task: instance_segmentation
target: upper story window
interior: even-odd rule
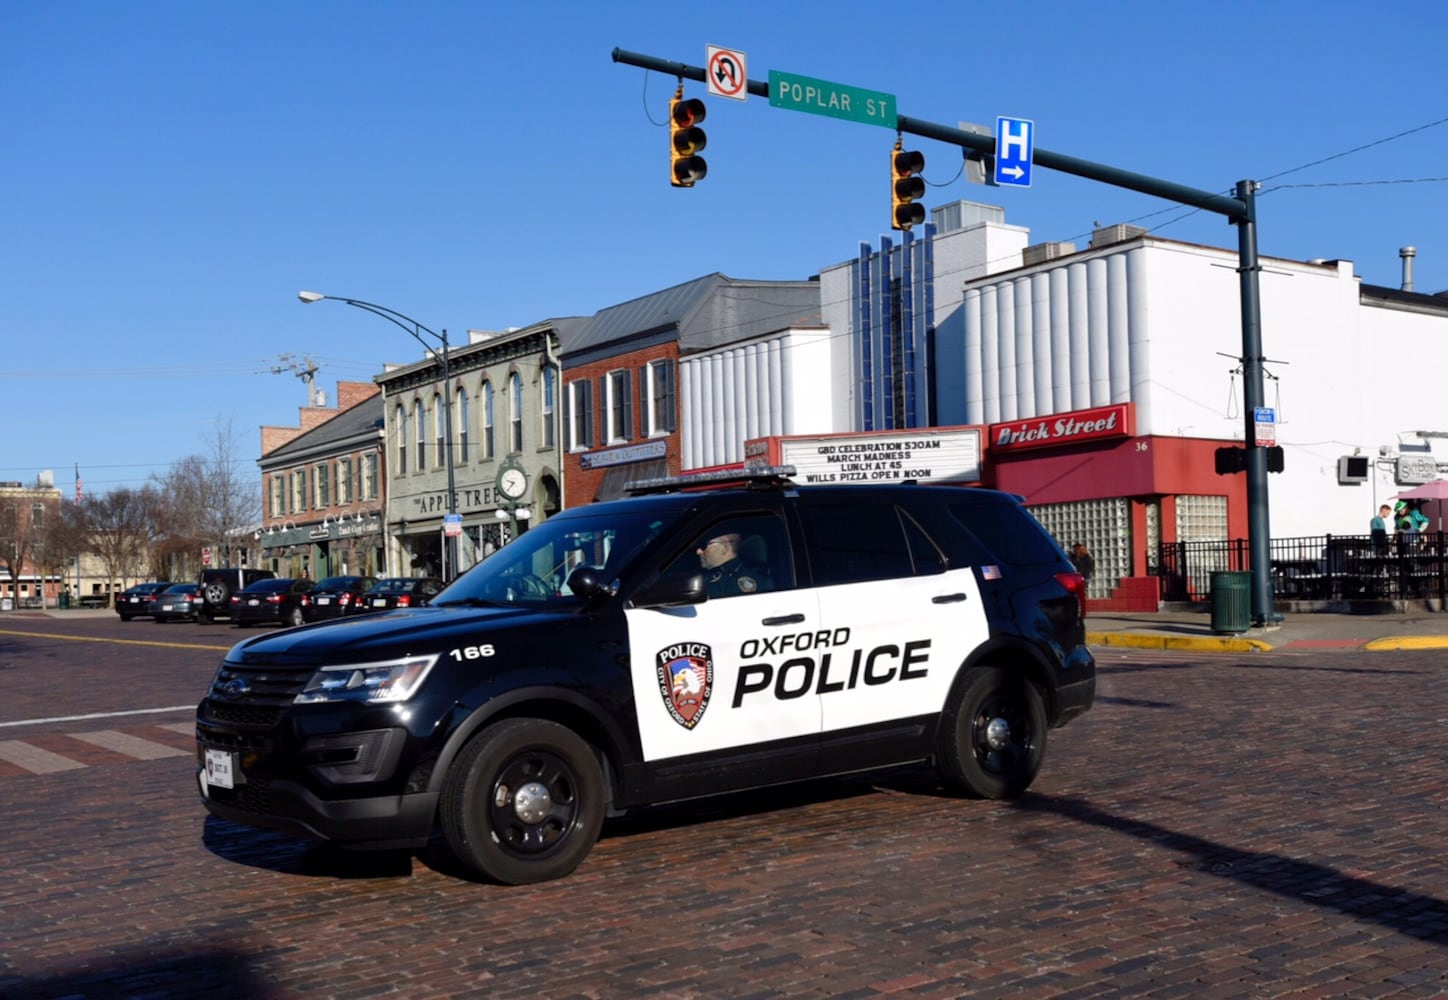
[[[592,383],[590,379],[583,379],[569,383],[566,396],[568,433],[568,446],[570,450],[583,450],[593,446],[593,416]]]
[[[298,469],[291,472],[291,512],[300,512],[306,510],[306,477],[305,470]]]
[[[521,376],[515,372],[509,378],[510,439],[510,452],[521,452],[523,446],[523,393]]]
[[[378,499],[379,491],[378,475],[379,469],[379,455],[375,452],[371,452],[364,456],[362,464],[362,500],[367,501]]]
[[[339,504],[351,504],[355,499],[353,475],[353,460],[350,456],[337,460],[337,500]]]
[[[606,396],[605,407],[607,415],[606,440],[610,443],[626,441],[632,436],[632,386],[631,373],[627,370],[619,370],[608,373],[606,377]]]
[[[640,370],[641,384],[640,388],[644,412],[642,416],[642,433],[649,435],[672,433],[676,428],[676,365],[672,359],[659,359],[643,366]]]
[[[312,470],[313,484],[313,508],[319,510],[330,507],[330,468],[326,463],[315,465]]]
[[[469,462],[469,399],[465,388],[459,386],[456,397],[457,405],[457,418],[454,422],[454,431],[457,437],[457,444],[460,462],[465,463]]]
[[[482,400],[482,457],[485,461],[495,457],[494,417],[494,395],[492,386],[490,381],[484,381],[481,388]]]
[[[443,400],[441,394],[433,394],[433,431],[436,444],[436,456],[435,467],[443,467],[446,463],[446,450],[450,443],[447,439],[446,428],[448,415],[444,408]]]
[[[417,470],[422,472],[426,467],[426,454],[427,436],[425,408],[421,399],[414,400],[414,421]]]
[[[543,448],[551,448],[555,446],[554,416],[555,404],[554,398],[555,392],[555,375],[551,366],[545,365],[542,371],[541,381],[542,401],[540,435]]]
[[[404,406],[400,402],[395,409],[394,432],[396,439],[396,452],[395,475],[399,476],[403,475],[408,471],[407,458],[407,424]]]

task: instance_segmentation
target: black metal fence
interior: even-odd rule
[[[1432,532],[1374,538],[1370,535],[1334,535],[1271,539],[1270,548],[1272,586],[1275,598],[1295,600],[1443,599],[1448,591],[1448,533]],[[1162,578],[1162,601],[1207,601],[1210,597],[1210,575],[1216,571],[1252,571],[1250,548],[1247,538],[1217,541],[1161,543],[1156,573]]]

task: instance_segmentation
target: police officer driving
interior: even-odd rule
[[[738,532],[724,532],[708,538],[696,550],[705,574],[708,593],[711,598],[739,595],[772,589],[765,569],[747,561],[739,555],[741,536]]]

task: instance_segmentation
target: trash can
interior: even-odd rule
[[[1220,571],[1212,573],[1210,578],[1211,628],[1215,633],[1245,633],[1250,627],[1251,622],[1250,605],[1251,574],[1247,572]]]
[[[68,610],[70,606],[70,594],[69,590],[63,590],[59,597],[59,608],[62,610]]]
[[[8,611],[13,610],[13,599],[8,597],[0,598],[0,611]]]

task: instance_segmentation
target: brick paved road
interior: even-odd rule
[[[41,773],[0,761],[7,865],[0,887],[0,996],[246,996],[747,997],[1435,996],[1448,992],[1448,802],[1443,786],[1448,656],[1439,652],[1218,655],[1103,651],[1099,706],[1053,738],[1048,766],[1029,797],[1008,805],[943,798],[925,769],[660,810],[611,824],[593,856],[567,881],[512,890],[462,879],[439,847],[416,855],[339,855],[206,818],[195,798],[187,748],[184,711],[0,728],[0,740],[36,746],[80,765]],[[124,687],[130,665],[145,664],[144,688],[160,707],[187,702],[217,651],[94,645],[75,663],[54,640],[29,640],[0,620],[0,684],[36,698],[47,683],[83,703],[114,696],[84,693],[104,681]],[[176,631],[175,640],[225,646],[232,634]],[[0,699],[0,723],[25,718]]]

